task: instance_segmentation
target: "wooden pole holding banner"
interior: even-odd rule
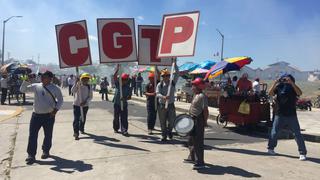
[[[172,63],[171,71],[170,75],[170,79],[167,95],[167,97],[170,98],[171,89],[172,87],[172,83],[174,75],[173,72],[175,68],[176,59],[175,57]],[[167,109],[169,104],[169,99],[166,100],[165,109]]]
[[[157,73],[158,73],[157,69],[157,65],[155,65],[154,68],[154,86],[155,84],[154,88],[155,98],[155,103],[154,101],[155,105],[155,110],[157,110],[157,103],[158,105],[157,99],[156,90],[157,84],[157,80],[158,76]]]
[[[119,74],[119,84],[120,96],[120,100],[121,110],[122,112],[124,108],[123,105],[124,107],[123,102],[123,95],[122,82],[122,78],[121,77],[122,73],[121,64],[117,64],[119,65],[118,76]]]
[[[79,74],[79,69],[77,65],[76,70],[76,75],[78,79],[79,77],[79,82],[80,86],[78,88],[78,92],[80,103],[81,104],[83,100],[82,101],[81,90],[81,80]],[[83,108],[84,107],[80,106],[81,120],[83,123],[84,121],[84,115]]]

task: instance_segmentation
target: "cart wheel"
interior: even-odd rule
[[[227,125],[227,120],[226,116],[221,116],[221,114],[220,114],[216,117],[216,121],[219,126],[226,127]]]

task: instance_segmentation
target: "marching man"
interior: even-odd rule
[[[146,85],[145,90],[146,91],[145,94],[147,98],[147,111],[148,113],[147,118],[148,130],[148,134],[151,135],[155,125],[157,114],[157,110],[155,106],[156,91],[155,93],[156,85],[154,79],[155,78],[155,74],[153,73],[149,73],[148,79],[149,77],[149,83]]]
[[[71,90],[71,92],[76,95],[75,96],[73,104],[73,110],[74,118],[73,125],[74,135],[75,140],[79,140],[79,129],[82,135],[83,133],[84,135],[84,128],[86,120],[86,116],[89,108],[89,104],[92,99],[93,95],[93,93],[92,89],[89,84],[89,81],[91,77],[89,73],[83,73],[80,77],[80,83],[78,78]],[[80,108],[84,109],[83,110],[83,120],[82,122],[81,114],[81,110]]]
[[[37,149],[38,132],[42,126],[44,130],[44,139],[42,147],[43,153],[40,159],[46,159],[50,156],[49,152],[51,148],[52,144],[52,136],[53,128],[55,120],[55,116],[58,111],[61,107],[63,103],[63,97],[60,88],[53,84],[52,83],[53,76],[53,72],[47,71],[41,75],[41,83],[37,83],[31,84],[25,80],[20,87],[20,91],[24,93],[28,91],[34,92],[34,98],[33,111],[30,123],[28,145],[27,149],[28,157],[26,158],[26,162],[29,166],[34,163]]]
[[[169,96],[167,94],[169,89],[170,79],[170,73],[167,69],[163,69],[161,72],[162,81],[157,84],[156,93],[158,99],[159,97],[159,101],[158,112],[161,126],[162,136],[161,142],[162,141],[167,141],[167,135],[171,141],[172,137],[173,138],[172,130],[174,125],[174,123],[176,116],[176,112],[174,103],[175,101],[175,86],[178,80],[179,76],[179,70],[177,65],[175,62],[175,67],[174,78],[173,78],[171,90]],[[168,108],[165,107],[166,101],[168,101]]]
[[[208,117],[208,101],[206,96],[203,92],[206,86],[204,81],[200,78],[196,78],[192,83],[192,90],[194,94],[194,95],[189,111],[189,113],[192,117],[195,123],[194,128],[190,135],[189,140],[189,147],[190,153],[188,158],[183,161],[185,162],[195,163],[193,169],[200,169],[205,167],[204,160],[204,130]]]
[[[121,77],[122,83],[122,97],[121,99],[120,92],[120,83],[118,79],[118,73],[120,66],[118,64],[115,72],[114,75],[115,88],[116,87],[113,101],[114,103],[114,113],[113,128],[115,133],[118,133],[119,127],[121,131],[121,132],[124,136],[128,136],[128,103],[127,101],[131,99],[132,91],[129,84],[129,74],[122,73]],[[121,109],[121,100],[123,103],[123,109]]]

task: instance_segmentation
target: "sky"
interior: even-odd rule
[[[99,62],[96,18],[135,18],[135,25],[160,25],[164,14],[194,11],[200,11],[200,18],[195,53],[193,57],[178,58],[179,64],[186,62],[198,62],[206,60],[219,61],[220,57],[214,57],[215,52],[221,52],[221,37],[216,29],[220,30],[225,36],[224,48],[224,57],[249,56],[254,60],[250,66],[254,68],[260,67],[264,69],[268,65],[280,61],[285,61],[302,70],[311,70],[320,69],[320,1],[314,0],[214,0],[95,0],[0,0],[0,18],[1,22],[9,17],[19,15],[24,17],[12,19],[6,23],[5,60],[9,52],[10,56],[19,59],[32,59],[37,60],[40,54],[40,63],[51,63],[58,64],[58,57],[55,25],[74,21],[83,20],[87,21],[92,58],[95,63]],[[0,31],[2,35],[2,22]],[[2,43],[2,36],[0,38]]]

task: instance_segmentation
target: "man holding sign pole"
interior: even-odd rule
[[[162,136],[161,142],[162,141],[166,141],[168,136],[170,140],[171,139],[173,138],[172,130],[174,125],[174,123],[176,116],[176,112],[174,104],[175,98],[175,86],[178,80],[179,76],[179,71],[175,58],[174,63],[174,67],[175,71],[171,73],[173,73],[173,79],[171,83],[172,88],[169,88],[170,84],[170,73],[167,69],[163,69],[161,72],[162,81],[158,84],[156,90],[156,94],[159,99],[159,101],[158,112],[161,126]],[[166,107],[166,103],[168,103],[168,107]]]
[[[88,83],[91,77],[89,73],[83,73],[80,77],[80,83],[78,78],[75,84],[72,88],[71,90],[74,95],[75,93],[75,98],[73,103],[73,107],[74,119],[73,124],[74,136],[75,140],[79,140],[79,129],[82,134],[84,134],[84,128],[86,120],[86,116],[89,108],[89,103],[92,99],[93,95],[93,91],[89,84]],[[81,108],[83,109],[83,113],[81,115]]]
[[[128,136],[128,104],[127,100],[131,100],[132,91],[129,85],[129,75],[125,73],[121,73],[121,79],[122,83],[119,82],[118,77],[120,66],[121,65],[117,65],[116,72],[115,70],[114,77],[115,87],[116,87],[113,101],[114,103],[114,113],[113,128],[115,133],[118,133],[119,127],[121,131],[121,132],[124,136]],[[122,89],[122,94],[121,92]],[[120,104],[122,103],[123,105]]]

